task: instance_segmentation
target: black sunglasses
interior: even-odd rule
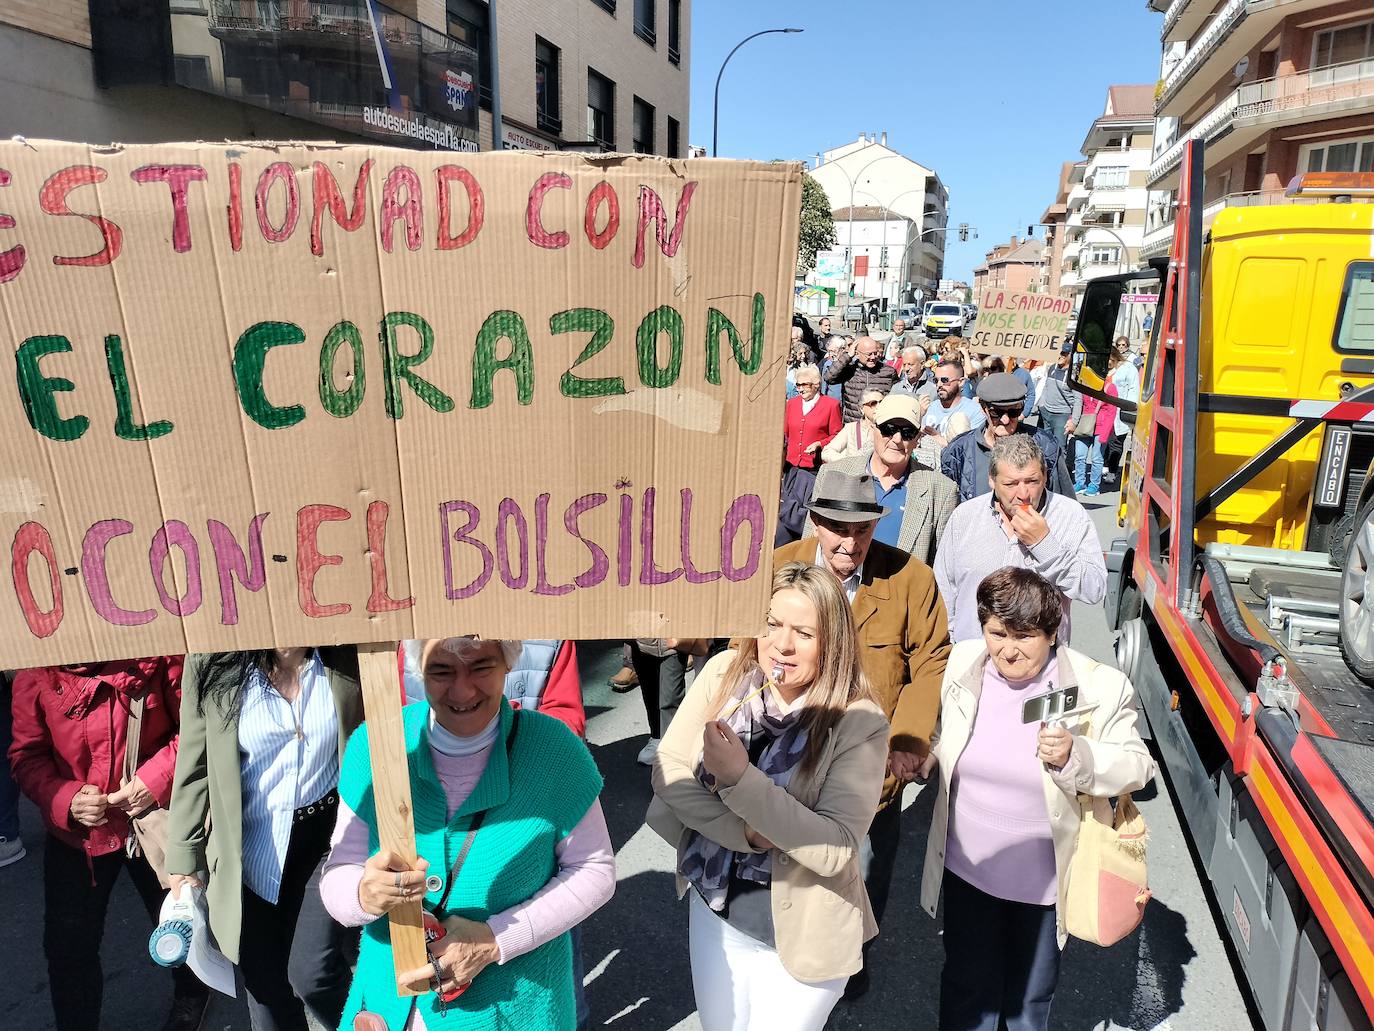
[[[879,433],[885,438],[889,438],[899,434],[904,441],[909,442],[914,440],[920,432],[918,428],[905,422],[899,422],[888,421],[877,427]]]
[[[1020,418],[1023,410],[1021,405],[1010,406],[1004,407],[995,405],[985,404],[984,407],[990,417],[996,420],[1000,420],[1004,418]]]

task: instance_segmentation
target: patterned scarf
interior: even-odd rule
[[[805,728],[800,725],[802,706],[784,713],[772,689],[758,690],[764,683],[763,671],[757,668],[748,676],[743,678],[722,710],[725,714],[721,719],[737,734],[751,755],[762,742],[763,748],[756,765],[776,785],[786,788],[804,753],[807,736]],[[713,911],[720,912],[724,910],[732,876],[764,885],[771,884],[771,852],[734,852],[694,831],[690,834],[679,871],[698,891]],[[698,759],[695,773],[698,781],[711,790],[715,790],[714,778]]]

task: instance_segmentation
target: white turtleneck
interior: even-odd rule
[[[499,712],[483,730],[472,736],[465,737],[454,734],[438,723],[432,710],[429,717],[429,738],[431,747],[442,755],[453,757],[472,755],[489,748],[495,740],[499,730]]]

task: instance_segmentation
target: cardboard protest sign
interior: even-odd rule
[[[757,631],[766,602],[777,495],[780,370],[788,338],[800,188],[798,165],[511,153],[460,155],[350,146],[176,145],[119,148],[23,141],[0,144],[0,305],[12,370],[0,402],[0,535],[11,553],[0,587],[0,667],[262,646],[382,641],[470,632],[495,637],[723,636]]]
[[[1071,300],[1047,294],[1029,293],[990,288],[982,291],[978,299],[978,313],[970,338],[970,349],[976,353],[1012,356],[1021,361],[1035,360],[1056,361],[1067,336],[1067,324],[1074,307]]]

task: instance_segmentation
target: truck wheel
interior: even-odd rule
[[[1364,505],[1356,519],[1343,564],[1342,586],[1339,612],[1340,646],[1345,661],[1352,673],[1368,683],[1374,684],[1374,499]]]
[[[1141,659],[1143,651],[1146,646],[1147,629],[1143,619],[1137,616],[1123,622],[1115,648],[1117,666],[1138,690]]]

